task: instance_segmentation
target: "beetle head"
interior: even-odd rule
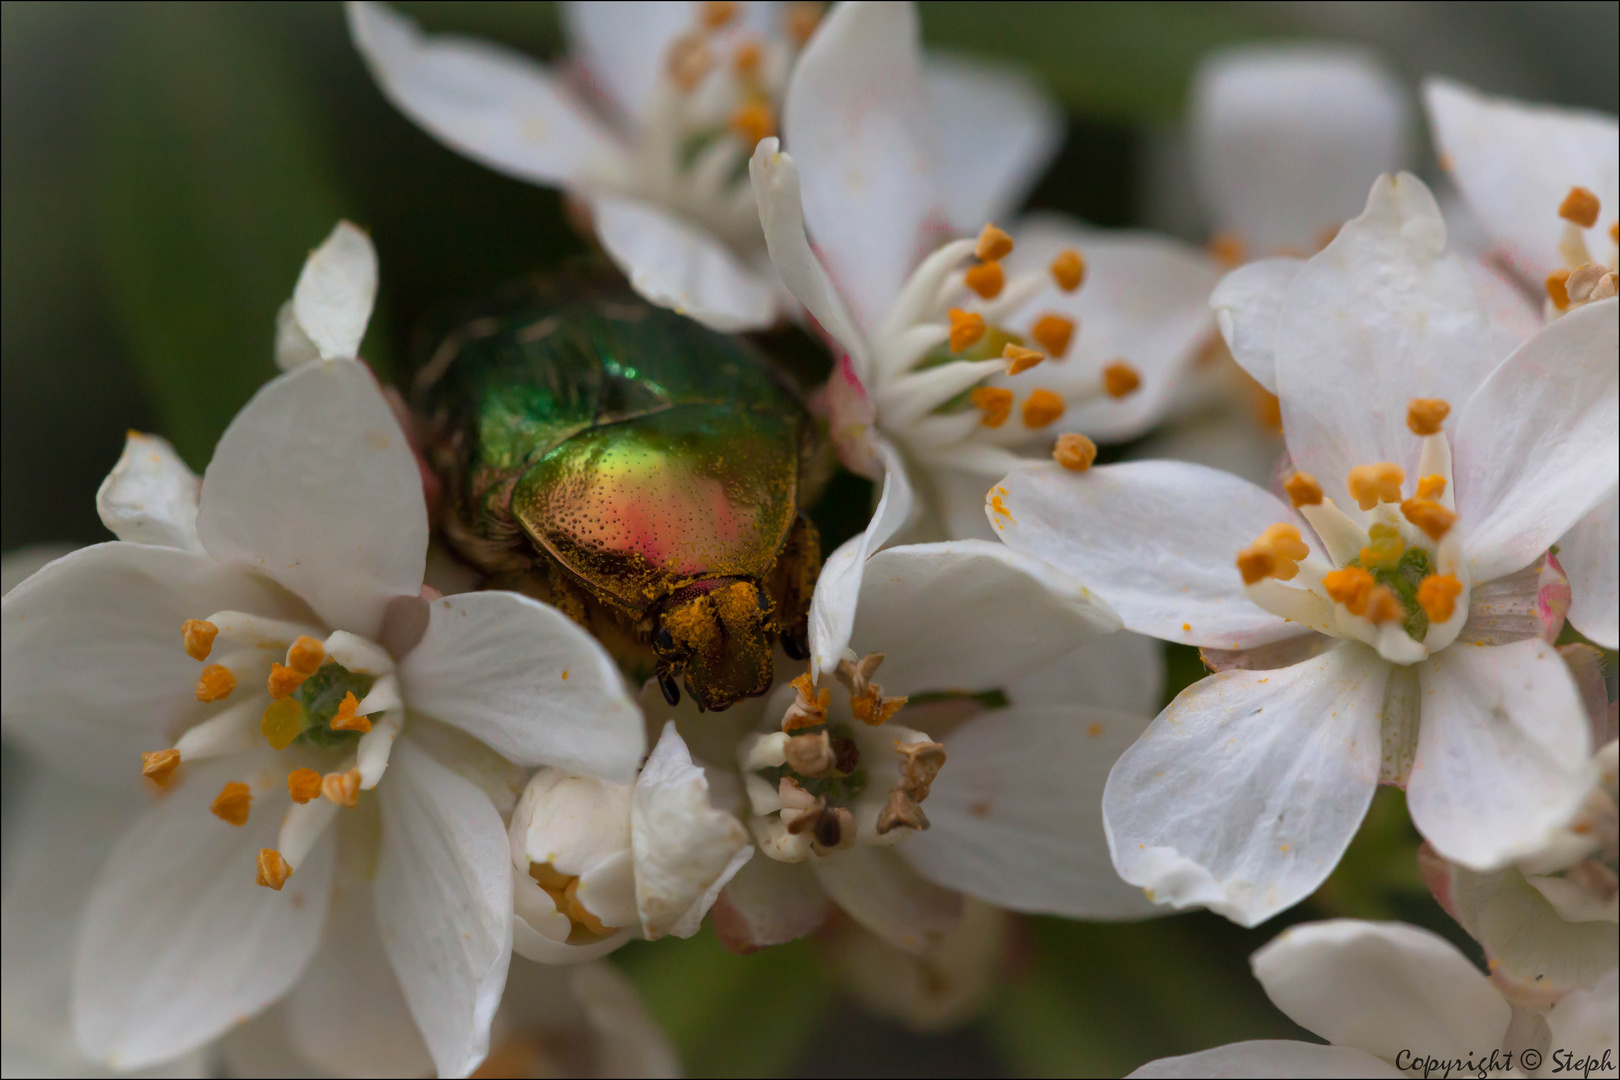
[[[669,671],[683,671],[686,690],[703,709],[721,711],[742,698],[766,693],[773,674],[770,615],[773,602],[755,582],[739,580],[722,584],[675,603],[664,612],[654,636],[654,648]]]

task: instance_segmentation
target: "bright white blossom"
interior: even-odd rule
[[[1146,461],[1073,472],[1056,466],[1013,472],[991,494],[986,511],[1004,541],[1088,581],[1134,631],[1205,648],[1205,660],[1221,671],[1183,692],[1113,768],[1103,806],[1116,868],[1162,903],[1207,906],[1251,926],[1300,900],[1327,877],[1352,837],[1380,780],[1404,786],[1414,823],[1444,858],[1480,870],[1536,852],[1568,819],[1591,785],[1591,737],[1575,683],[1551,645],[1568,599],[1545,551],[1615,483],[1617,463],[1616,300],[1599,301],[1551,324],[1504,358],[1463,261],[1445,250],[1445,230],[1431,194],[1405,174],[1375,183],[1365,212],[1292,276],[1283,300],[1230,308],[1234,335],[1269,339],[1271,347],[1240,356],[1256,379],[1278,393],[1293,469],[1286,502],[1240,479],[1191,464]]]
[[[1399,923],[1335,920],[1291,927],[1253,955],[1250,966],[1272,1002],[1294,1022],[1323,1038],[1329,1045],[1287,1040],[1242,1042],[1146,1064],[1129,1075],[1140,1079],[1214,1076],[1397,1077],[1416,1075],[1490,1075],[1544,1076],[1575,1073],[1612,1076],[1617,1042],[1617,984],[1614,970],[1593,989],[1572,994],[1543,1015],[1515,1007],[1453,946],[1432,932]],[[1607,1051],[1610,1066],[1605,1071],[1599,1062]]]
[[[226,429],[200,482],[159,438],[135,434],[97,499],[107,525],[121,538],[55,560],[4,597],[5,731],[59,768],[132,782],[139,771],[165,793],[119,840],[88,894],[73,961],[73,1031],[87,1056],[120,1068],[139,1068],[186,1054],[285,996],[291,1030],[309,1058],[344,1072],[359,1009],[413,1019],[439,1072],[465,1075],[483,1058],[511,952],[511,871],[502,816],[516,793],[516,765],[554,765],[619,781],[632,778],[644,746],[640,720],[606,651],[560,612],[518,594],[486,592],[443,598],[422,586],[429,525],[417,461],[375,379],[357,359],[308,361],[265,385]],[[341,229],[306,267],[289,319],[322,353],[359,344],[373,290],[362,280],[305,306],[305,283],[323,278],[322,258],[353,239]],[[360,981],[400,992],[353,993]]]

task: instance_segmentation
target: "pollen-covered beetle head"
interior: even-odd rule
[[[719,712],[742,698],[763,694],[769,687],[773,673],[771,633],[772,600],[755,582],[737,579],[673,604],[663,615],[654,637],[654,648],[661,658],[660,680],[667,698],[674,689],[673,675],[683,673],[686,690],[702,708]]]

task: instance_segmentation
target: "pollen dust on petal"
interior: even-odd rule
[[[1016,522],[1004,500],[1008,492],[1004,487],[998,486],[991,491],[989,498],[989,504],[993,513],[1009,522]]]

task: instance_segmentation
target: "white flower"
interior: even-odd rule
[[[1572,814],[1590,784],[1590,732],[1572,679],[1542,635],[1556,632],[1562,612],[1547,609],[1538,574],[1547,548],[1615,483],[1617,448],[1616,300],[1602,301],[1554,322],[1502,361],[1462,260],[1446,252],[1444,227],[1428,189],[1407,175],[1376,183],[1364,212],[1293,276],[1282,305],[1252,312],[1274,344],[1249,370],[1278,392],[1295,475],[1287,486],[1297,511],[1240,479],[1186,463],[1140,462],[1073,472],[1054,467],[1016,471],[992,492],[986,511],[1004,541],[1091,583],[1131,630],[1206,648],[1206,659],[1224,671],[1185,690],[1113,768],[1103,803],[1117,869],[1165,903],[1205,905],[1250,925],[1300,900],[1329,874],[1352,836],[1380,779],[1405,786],[1414,824],[1446,859],[1482,870],[1536,851]]]
[[[1388,1077],[1429,1074],[1473,1075],[1490,1062],[1493,1075],[1554,1075],[1583,1070],[1584,1059],[1608,1057],[1609,1067],[1592,1075],[1612,1075],[1616,1041],[1616,972],[1590,990],[1574,994],[1543,1016],[1516,1010],[1456,948],[1434,933],[1404,924],[1336,920],[1291,927],[1253,955],[1250,965],[1273,1003],[1296,1023],[1327,1040],[1330,1045],[1291,1041],[1249,1041],[1149,1063],[1129,1075],[1141,1078],[1221,1076]]]
[[[1617,260],[1616,210],[1620,207],[1620,124],[1611,116],[1489,98],[1446,80],[1432,79],[1425,84],[1425,98],[1443,167],[1447,168],[1491,242],[1489,256],[1511,269],[1549,319],[1615,293]],[[1591,640],[1611,650],[1620,646],[1620,496],[1613,492],[1558,541],[1558,560],[1571,579],[1570,622]],[[1534,309],[1511,290],[1496,290],[1493,310],[1507,326],[1535,328]]]
[[[489,592],[423,599],[428,522],[418,464],[375,380],[356,359],[309,361],[265,385],[228,427],[201,483],[160,439],[135,434],[97,501],[118,540],[75,552],[38,571],[3,600],[5,730],[62,768],[132,778],[137,767],[169,791],[121,839],[89,895],[74,964],[74,1026],[86,1054],[125,1069],[180,1056],[285,996],[304,1048],[343,1047],[352,1013],[342,1007],[357,972],[391,972],[440,1072],[465,1074],[483,1058],[511,947],[511,872],[499,802],[512,799],[512,763],[556,766],[622,781],[632,777],[644,745],[639,717],[608,654],[560,612],[516,594]],[[317,267],[303,275],[292,318],[321,352],[357,345],[370,309],[370,289],[350,289],[309,313],[303,283],[322,276]]]

